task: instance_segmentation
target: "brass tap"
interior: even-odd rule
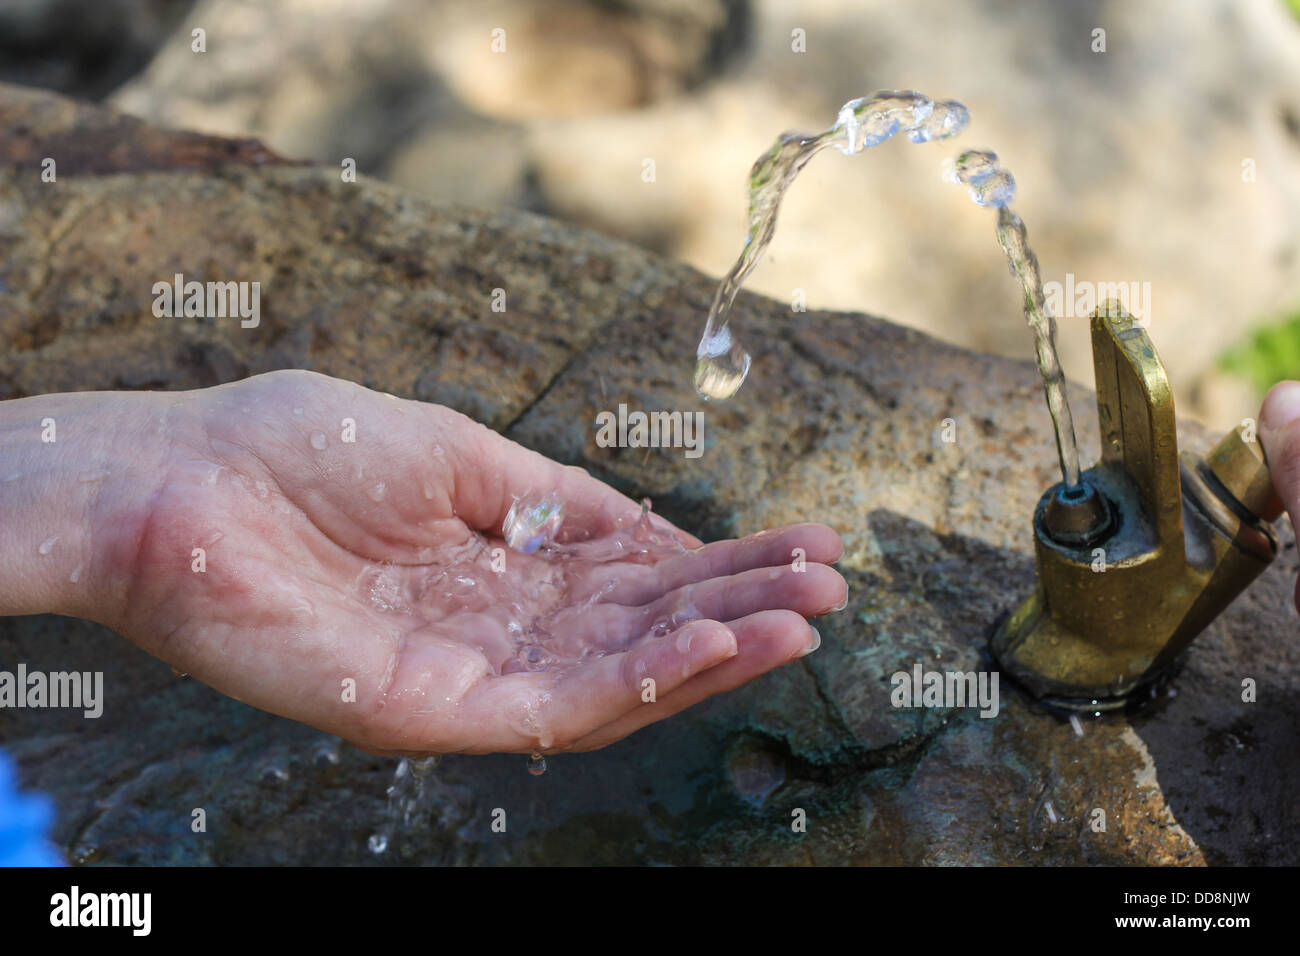
[[[1098,711],[1120,707],[1134,692],[1158,678],[1171,662],[1276,557],[1278,543],[1270,523],[1282,512],[1259,441],[1245,425],[1231,431],[1204,459],[1178,450],[1173,398],[1166,374],[1147,333],[1114,301],[1103,304],[1090,318],[1102,454],[1100,463],[1082,473],[1080,487],[1068,490],[1058,483],[1041,496],[1033,517],[1037,578],[1036,592],[1002,622],[991,643],[1001,668],[1039,699],[1066,709]]]

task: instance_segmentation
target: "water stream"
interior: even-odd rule
[[[884,91],[844,104],[833,127],[818,135],[786,133],[754,163],[749,175],[748,225],[744,249],[718,286],[697,351],[695,387],[705,400],[725,400],[735,395],[748,374],[752,359],[729,326],[730,313],[740,288],[771,243],[782,199],[798,174],[817,153],[832,146],[851,156],[903,132],[913,144],[946,139],[963,132],[970,118],[964,105],[950,100],[936,101],[914,91]],[[1037,362],[1054,427],[1063,481],[1068,490],[1079,485],[1079,463],[1076,439],[1055,342],[1056,322],[1045,302],[1037,259],[1029,246],[1023,221],[1008,206],[1015,195],[1014,177],[998,164],[995,153],[970,149],[950,164],[949,178],[966,186],[974,202],[998,210],[997,236],[1011,271],[1024,288],[1024,315],[1034,335]]]

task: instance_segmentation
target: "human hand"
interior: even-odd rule
[[[1293,525],[1300,529],[1300,381],[1283,381],[1274,386],[1266,396],[1260,411],[1258,437],[1263,447],[1275,489],[1291,517]],[[1300,610],[1300,581],[1297,581],[1296,604]]]
[[[819,639],[804,618],[828,612],[846,601],[846,583],[830,566],[843,549],[831,528],[808,524],[704,546],[589,475],[551,461],[444,407],[397,399],[315,373],[284,371],[195,392],[42,396],[74,403],[60,414],[76,434],[109,408],[108,438],[79,460],[80,484],[99,487],[82,508],[85,528],[46,556],[84,567],[79,597],[17,610],[59,610],[101,620],[174,667],[242,701],[338,735],[369,751],[389,753],[592,750],[805,654]],[[516,498],[552,492],[567,511],[555,547],[530,555],[504,548],[501,526]],[[795,547],[806,552],[806,570],[791,567]],[[343,441],[348,421],[354,423],[355,442]],[[34,527],[28,541],[47,539]]]

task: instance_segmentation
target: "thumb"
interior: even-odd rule
[[[1300,527],[1300,381],[1284,381],[1275,385],[1266,396],[1261,408],[1258,432],[1276,491],[1292,518],[1293,523]]]

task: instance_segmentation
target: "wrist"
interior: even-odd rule
[[[0,614],[56,613],[88,618],[113,626],[120,618],[128,596],[136,548],[146,528],[152,498],[164,480],[171,440],[167,401],[160,393],[91,392],[44,395],[0,403],[0,583]]]

